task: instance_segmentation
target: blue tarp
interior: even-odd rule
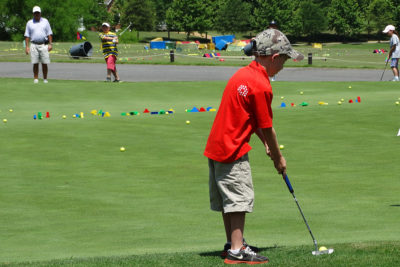
[[[225,35],[223,36],[218,36],[212,37],[212,42],[216,44],[220,41],[223,40],[224,40],[228,43],[230,43],[234,42],[235,36],[233,35]]]
[[[166,49],[166,42],[164,41],[152,41],[154,42],[150,42],[150,48],[153,49]]]
[[[227,45],[229,43],[225,40],[221,40],[223,39],[220,40],[216,43],[215,48],[219,50],[223,50]]]

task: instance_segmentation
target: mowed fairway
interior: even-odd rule
[[[100,266],[119,265],[179,266],[200,265],[224,265],[217,254],[226,240],[220,215],[209,210],[207,160],[202,154],[215,113],[185,113],[186,108],[211,106],[217,108],[226,82],[189,82],[109,84],[102,82],[60,81],[50,80],[49,84],[33,84],[31,79],[2,79],[0,92],[0,263],[13,264],[18,262],[41,261],[40,265]],[[288,174],[300,204],[320,245],[336,248],[335,254],[318,258],[311,256],[312,241],[293,200],[280,176],[276,174],[271,161],[267,158],[259,140],[254,136],[251,141],[253,149],[250,153],[256,197],[254,213],[247,216],[245,237],[249,243],[262,247],[271,260],[271,266],[367,264],[399,265],[398,252],[400,248],[400,194],[399,165],[400,137],[396,136],[400,126],[400,106],[394,103],[400,99],[400,83],[382,82],[355,82],[305,83],[275,82],[273,107],[275,124],[279,142],[285,145],[283,152],[288,164]],[[169,115],[121,116],[121,112],[141,111],[146,108],[152,111],[173,108],[176,113]],[[94,109],[111,112],[111,117],[105,118],[89,114]],[[33,114],[50,112],[50,119],[33,120]],[[73,119],[72,114],[84,112],[84,119]],[[361,96],[361,103],[348,104],[349,99],[354,99]],[[282,101],[288,104],[286,108],[279,108]],[[336,104],[342,97],[346,101],[341,105]],[[330,105],[317,105],[320,100]],[[299,106],[306,101],[310,106]],[[120,153],[121,145],[127,149]]]

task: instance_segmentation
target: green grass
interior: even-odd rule
[[[268,256],[270,260],[267,266],[399,266],[400,260],[396,256],[400,248],[400,242],[385,242],[373,243],[370,242],[366,243],[335,244],[335,253],[330,255],[312,256],[309,247],[304,246],[286,247],[279,247],[275,246],[261,249],[261,253]],[[163,254],[159,253],[153,254],[112,257],[78,258],[37,262],[29,262],[10,264],[4,266],[97,266],[194,266],[226,266],[220,256],[220,251],[209,251],[211,252],[189,253],[177,253]]]
[[[389,43],[364,43],[362,44],[324,44],[323,49],[316,49],[304,44],[298,45],[294,47],[305,55],[305,59],[300,62],[288,61],[285,67],[310,67],[333,68],[355,68],[384,69],[386,54],[375,54],[371,52],[376,49],[389,49]],[[124,64],[163,64],[186,65],[238,66],[242,66],[247,65],[252,58],[244,56],[243,51],[238,51],[190,50],[175,53],[175,62],[170,64],[169,50],[144,49],[147,44],[126,44],[122,43],[118,45],[119,53],[119,63]],[[59,43],[55,42],[51,57],[52,62],[97,63],[104,63],[98,40],[94,39],[92,42],[93,48],[93,57],[89,59],[74,59],[70,58],[69,51],[72,46],[76,45],[81,42],[69,43]],[[0,62],[16,61],[17,62],[30,62],[30,57],[26,55],[22,43],[8,42],[0,42]],[[224,61],[219,61],[219,58],[206,58],[201,56],[205,53],[211,53],[214,52],[220,52]],[[308,66],[307,53],[313,53],[313,64]]]
[[[195,263],[199,265],[223,265],[216,255],[224,243],[224,233],[220,215],[209,210],[207,160],[202,154],[215,113],[185,113],[185,109],[195,106],[218,107],[225,82],[187,82],[107,84],[103,82],[59,81],[34,85],[30,79],[3,79],[0,91],[0,119],[8,118],[8,123],[0,123],[0,262],[9,265],[31,263],[35,266],[82,266],[131,265],[137,261],[138,265],[181,266]],[[265,251],[276,266],[316,265],[337,266],[348,264],[398,266],[396,252],[400,247],[398,220],[400,211],[398,194],[400,166],[396,162],[398,151],[399,107],[394,104],[400,96],[400,84],[387,82],[294,82],[275,82],[273,107],[275,124],[279,142],[285,145],[283,153],[288,163],[288,173],[300,204],[320,245],[336,248],[335,255],[317,258],[311,256],[312,242],[293,200],[256,137],[251,140],[253,149],[250,153],[256,194],[255,211],[247,217],[245,236],[250,243],[264,248],[275,247]],[[142,111],[146,108],[156,110],[173,108],[177,113],[169,115],[120,116],[121,112]],[[33,120],[32,115],[38,112],[50,111],[51,119]],[[109,111],[112,117],[106,118],[90,115],[92,109]],[[297,107],[279,108],[282,95],[286,104],[295,103]],[[84,119],[73,119],[72,114],[85,112]],[[346,101],[361,96],[362,102],[350,104]],[[308,107],[298,106],[303,101],[310,103]],[[118,150],[122,145],[128,149],[123,153]],[[318,105],[319,101],[329,102],[327,106]],[[342,98],[346,100],[342,105],[335,104]]]

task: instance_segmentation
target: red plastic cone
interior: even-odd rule
[[[150,112],[147,108],[142,112],[145,113],[150,113]]]

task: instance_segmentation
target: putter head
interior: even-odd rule
[[[326,254],[331,254],[335,251],[334,250],[333,248],[330,248],[325,250],[319,251],[312,251],[312,255],[316,256]]]

